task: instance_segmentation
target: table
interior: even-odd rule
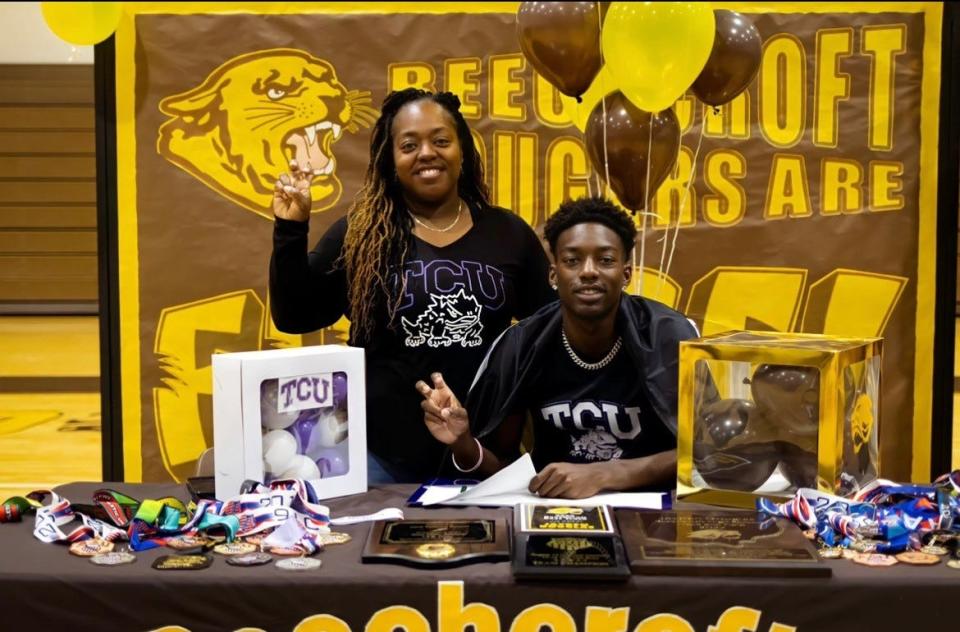
[[[941,564],[934,567],[899,565],[887,568],[865,568],[844,560],[829,560],[834,576],[828,579],[635,576],[623,584],[540,582],[515,582],[508,563],[484,563],[443,570],[424,570],[388,564],[363,565],[359,562],[369,523],[335,528],[353,535],[351,543],[329,547],[319,555],[323,567],[302,573],[279,570],[272,565],[245,568],[227,565],[219,554],[210,568],[199,571],[156,571],[149,566],[154,558],[173,551],[163,549],[141,552],[135,564],[103,568],[68,553],[65,546],[40,542],[32,536],[32,517],[21,523],[0,524],[0,629],[154,630],[173,625],[194,632],[248,629],[309,632],[461,632],[472,622],[477,632],[539,632],[544,624],[556,632],[684,632],[717,626],[715,632],[817,630],[907,630],[939,620],[949,628],[960,587],[960,572]],[[397,485],[374,488],[366,494],[325,501],[334,516],[370,513],[387,506],[402,507],[414,486]],[[56,490],[73,502],[89,502],[93,491],[106,486],[140,499],[171,495],[188,500],[185,487],[173,484],[71,483]],[[511,517],[510,509],[446,508],[431,509],[405,508],[406,518]],[[741,607],[729,612],[722,626],[717,623],[726,610]]]

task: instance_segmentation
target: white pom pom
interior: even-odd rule
[[[263,447],[262,452],[266,471],[273,473],[281,472],[289,467],[297,453],[297,443],[295,437],[290,433],[284,430],[272,430],[264,435],[262,442]]]
[[[290,462],[287,468],[280,474],[279,478],[286,479],[298,479],[315,480],[321,477],[320,472],[317,466],[309,457],[302,455],[296,455]]]

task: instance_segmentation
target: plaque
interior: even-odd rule
[[[502,519],[453,519],[449,520],[431,519],[418,520],[374,521],[361,559],[365,563],[394,563],[422,567],[439,568],[486,561],[496,562],[510,559],[509,540],[506,521]]]
[[[605,506],[589,506],[583,507],[539,505],[533,504],[523,504],[516,507],[515,524],[520,532],[539,533],[574,532],[586,534],[614,533],[608,510]]]
[[[601,534],[569,533],[554,534],[520,533],[516,535],[515,555],[513,561],[513,574],[518,579],[576,580],[598,581],[602,580],[623,581],[631,577],[620,538],[614,534]]]
[[[829,577],[832,569],[820,560],[813,545],[796,525],[785,519],[766,518],[749,511],[678,510],[666,511],[653,511],[621,510],[616,516],[633,571],[642,574],[671,575],[712,575]]]

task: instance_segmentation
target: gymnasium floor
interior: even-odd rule
[[[0,316],[0,502],[8,497],[73,481],[99,481],[101,474],[98,323],[95,316],[53,317],[26,317]],[[954,417],[953,468],[960,467],[960,393],[954,393]],[[960,357],[955,363],[954,375],[960,377]]]

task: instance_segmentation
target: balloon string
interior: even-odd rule
[[[648,143],[648,149],[646,163],[646,183],[644,191],[644,209],[641,215],[641,244],[639,278],[637,294],[642,296],[644,280],[643,272],[645,261],[645,257],[646,241],[645,237],[647,222],[647,215],[651,214],[649,204],[651,198],[650,187],[650,175],[652,158],[651,154],[652,150],[652,139],[655,114],[650,112],[649,124]]]
[[[610,195],[610,186],[609,163],[607,140],[607,112],[605,102],[607,94],[603,70],[605,61],[603,56],[602,37],[602,19],[600,3],[596,2],[597,9],[598,29],[598,40],[599,54],[601,65],[600,77],[602,94],[601,98],[603,118],[603,139],[604,159],[605,179],[606,187],[605,191],[608,198]],[[598,184],[598,192],[600,191]]]
[[[674,232],[666,267],[661,278],[661,284],[668,274],[671,267],[676,245],[680,223],[687,198],[693,182],[695,178],[697,160],[701,149],[702,143],[704,137],[705,123],[704,117],[702,116],[699,136],[696,148],[693,156],[689,178],[682,197],[679,208],[676,226]],[[666,233],[669,234],[669,225]]]

